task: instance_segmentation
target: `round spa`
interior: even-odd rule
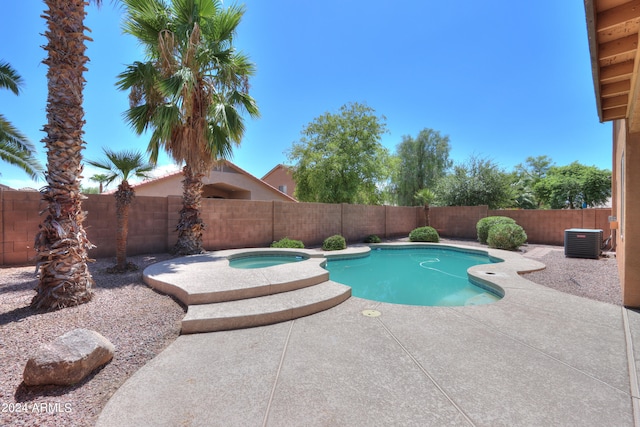
[[[264,268],[283,264],[299,262],[308,259],[308,257],[294,254],[257,254],[253,254],[243,255],[234,257],[228,260],[230,267],[242,269],[251,269]]]

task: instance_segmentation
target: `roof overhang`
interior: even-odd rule
[[[601,122],[629,118],[629,126],[631,131],[640,131],[640,107],[636,101],[639,96],[638,77],[639,58],[640,0],[584,0],[591,57],[592,68],[598,113]]]

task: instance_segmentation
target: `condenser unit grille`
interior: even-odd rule
[[[599,259],[603,231],[594,229],[565,229],[564,252],[566,257],[587,258]]]

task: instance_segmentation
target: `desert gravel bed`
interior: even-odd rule
[[[109,398],[130,376],[167,346],[178,336],[185,309],[173,299],[152,290],[142,282],[141,271],[148,265],[171,257],[165,254],[130,257],[140,268],[138,272],[116,275],[106,273],[106,269],[114,263],[112,259],[101,259],[89,266],[96,283],[94,299],[88,304],[52,312],[37,312],[28,307],[36,285],[34,267],[0,268],[0,426],[92,426]],[[37,347],[77,327],[81,327],[97,331],[109,339],[116,347],[114,359],[103,368],[78,385],[67,387],[27,387],[22,384],[22,374],[27,360]],[[547,269],[524,275],[531,281],[565,292],[617,305],[622,304],[615,257],[604,257],[598,260],[565,258],[562,247],[529,245],[522,248],[523,255],[537,248],[547,248],[538,259],[547,265]],[[478,242],[442,239],[447,242],[479,246]],[[16,412],[16,403],[20,404],[20,412]]]
[[[546,268],[540,271],[524,274],[523,277],[536,283],[567,293],[617,305],[622,305],[620,284],[615,253],[605,253],[598,259],[568,258],[564,256],[564,247],[531,244],[522,246],[519,251],[525,256],[529,256],[535,253],[533,249],[544,249],[542,257],[532,256],[532,258],[545,264]],[[452,243],[483,247],[488,247],[472,240],[442,239],[442,243]]]
[[[0,268],[0,426],[93,426],[100,412],[112,394],[136,371],[177,338],[185,309],[170,297],[157,293],[142,282],[142,271],[145,266],[171,257],[167,254],[129,257],[140,267],[139,271],[123,274],[108,274],[105,270],[114,263],[112,259],[101,259],[91,264],[90,269],[95,281],[95,294],[92,301],[84,305],[51,312],[38,312],[28,307],[33,296],[36,283],[34,267]],[[112,342],[116,348],[115,356],[110,363],[78,385],[68,387],[50,386],[27,387],[22,384],[22,374],[28,358],[40,344],[48,342],[78,326],[99,332]]]

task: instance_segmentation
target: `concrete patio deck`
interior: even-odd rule
[[[636,372],[640,367],[640,314],[624,308],[562,293],[523,279],[513,272],[483,269],[477,275],[488,274],[505,289],[505,298],[494,304],[465,307],[421,307],[379,303],[353,297],[335,307],[313,315],[268,326],[220,332],[183,335],[128,380],[111,398],[98,420],[97,426],[380,426],[412,425],[531,426],[634,426],[634,410],[639,398]]]

